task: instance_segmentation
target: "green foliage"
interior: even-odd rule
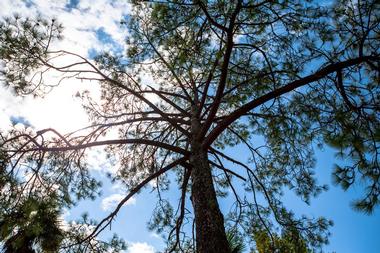
[[[280,236],[276,234],[272,235],[273,241],[267,231],[259,231],[254,234],[255,248],[256,250],[252,252],[263,253],[271,252],[302,253],[308,253],[313,252],[308,247],[305,239],[300,236],[299,232],[293,229],[288,230],[284,230]]]
[[[8,18],[0,22],[0,58],[7,67],[1,69],[1,75],[5,77],[6,84],[11,85],[18,94],[30,94],[42,85],[34,77],[30,77],[31,71],[32,71],[43,66],[47,53],[51,41],[55,39],[61,39],[61,30],[64,28],[53,19],[49,21],[39,17],[35,19],[25,19],[16,14],[14,17]],[[34,81],[34,85],[30,85]]]
[[[149,224],[148,228],[151,230],[155,230],[159,233],[163,233],[163,228],[167,227],[171,225],[173,221],[172,219],[173,213],[173,208],[168,201],[164,200],[162,202],[161,200],[155,209],[153,213],[152,218]]]
[[[243,237],[235,231],[231,230],[227,230],[226,235],[227,235],[227,239],[229,243],[229,245],[232,251],[232,253],[242,253],[245,251],[246,247],[243,240]]]
[[[44,252],[57,252],[64,237],[64,232],[60,223],[58,206],[54,198],[50,199],[39,199],[35,197],[31,197],[26,199],[20,204],[8,212],[0,214],[0,240],[4,242],[3,253],[10,253],[35,252],[34,249],[39,249]]]
[[[124,240],[120,238],[115,234],[110,238],[106,240],[101,240],[95,237],[93,238],[88,238],[90,228],[96,226],[98,223],[94,220],[89,218],[88,214],[84,213],[80,219],[71,222],[67,224],[65,231],[65,236],[64,240],[60,246],[60,252],[76,253],[77,252],[89,252],[112,253],[119,253],[123,252],[128,248]]]
[[[72,172],[66,169],[68,165],[63,157],[54,156],[44,168],[50,173],[42,173],[44,169],[40,168],[41,175],[20,169],[18,174],[11,169],[13,165],[5,152],[0,152],[0,240],[2,244],[2,252],[7,253],[64,252],[93,252],[88,249],[96,249],[96,252],[121,252],[127,248],[124,241],[115,235],[107,241],[103,241],[96,238],[83,242],[88,235],[89,228],[96,225],[96,221],[85,218],[74,222],[64,221],[61,213],[63,209],[71,206],[76,201],[85,198],[93,198],[99,183],[90,177],[87,171],[82,168],[81,177],[78,181],[79,185],[75,186]],[[27,158],[32,161],[37,160],[34,156]],[[50,168],[55,168],[59,176],[53,172]],[[22,180],[29,177],[27,181]]]
[[[229,212],[224,213],[226,227],[238,227],[236,234],[227,234],[233,249],[242,251],[243,241],[255,240],[258,252],[267,252],[275,249],[281,252],[308,252],[327,244],[331,222],[324,218],[298,217],[285,207],[282,196],[290,190],[307,203],[328,187],[319,184],[315,174],[315,149],[327,145],[336,151],[337,164],[333,170],[333,182],[346,190],[359,181],[364,184],[364,196],[352,204],[357,209],[371,214],[379,204],[380,188],[379,148],[380,132],[380,78],[378,65],[380,58],[380,5],[377,0],[361,1],[337,1],[333,4],[322,5],[317,1],[227,1],[223,0],[211,1],[143,1],[135,0],[127,20],[120,23],[127,28],[126,54],[101,53],[91,62],[80,56],[61,51],[49,51],[50,43],[59,38],[62,27],[55,21],[34,20],[15,17],[4,20],[0,25],[0,58],[4,66],[1,73],[9,85],[19,93],[41,94],[49,85],[30,79],[34,72],[44,75],[45,69],[58,71],[67,76],[100,81],[101,101],[92,101],[87,92],[80,95],[93,125],[77,134],[60,135],[52,130],[37,132],[31,129],[13,129],[2,138],[0,158],[0,185],[7,194],[0,195],[2,216],[11,215],[10,210],[21,210],[28,217],[32,211],[23,209],[23,204],[28,201],[26,188],[39,200],[54,193],[58,209],[70,207],[80,200],[97,198],[101,184],[92,177],[86,161],[90,146],[110,144],[105,150],[117,169],[110,178],[135,194],[155,175],[155,190],[158,201],[148,228],[167,236],[168,250],[191,252],[195,250],[189,228],[195,216],[187,205],[193,174],[187,184],[184,173],[192,168],[191,155],[200,149],[208,159],[216,194],[219,198],[230,196],[236,199]],[[71,224],[60,244],[67,245],[74,241],[73,252],[85,249],[82,245],[88,226],[96,226],[97,222],[85,217],[76,224]],[[93,71],[87,72],[66,67],[57,68],[50,59],[60,58],[61,54],[76,57]],[[122,250],[124,244],[118,238],[99,243],[95,237],[86,242],[96,244],[99,251]],[[175,204],[164,193],[177,184],[182,194],[179,203]],[[37,245],[34,240],[43,234],[37,225],[30,239],[19,230],[27,245]],[[230,149],[238,146],[243,149],[246,160],[237,158]],[[118,134],[118,139],[99,142],[110,132]],[[25,179],[25,174],[42,180],[40,186]],[[15,225],[5,225],[3,240],[11,237],[10,228]],[[280,236],[273,233],[276,227],[284,230]],[[255,237],[239,239],[240,232]],[[140,81],[145,76],[151,77],[152,83]],[[168,166],[173,173],[159,174]],[[54,138],[45,138],[45,132],[53,132]],[[215,206],[215,201],[206,198],[205,203]],[[110,223],[105,222],[99,225],[102,229]],[[149,99],[152,93],[158,100]]]

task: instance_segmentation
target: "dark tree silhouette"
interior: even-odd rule
[[[33,248],[37,244],[43,252],[56,252],[59,248],[64,235],[59,222],[59,212],[57,206],[53,203],[46,200],[38,200],[32,197],[30,197],[17,206],[18,210],[12,210],[12,213],[8,213],[2,217],[0,222],[1,232],[0,238],[4,243],[4,253],[31,253],[35,252]]]
[[[100,185],[90,174],[86,165],[86,156],[91,148],[103,146],[110,158],[117,161],[118,171],[111,178],[122,183],[129,192],[111,213],[96,224],[90,233],[83,233],[71,244],[65,244],[66,249],[93,242],[101,231],[109,226],[123,205],[150,182],[154,182],[158,201],[149,227],[165,234],[168,242],[167,251],[194,251],[202,253],[231,253],[225,230],[231,229],[250,234],[264,230],[274,245],[273,229],[279,226],[300,233],[308,247],[317,247],[327,242],[329,221],[323,218],[313,219],[297,217],[280,201],[283,191],[290,188],[306,202],[326,187],[318,185],[313,175],[315,165],[314,148],[327,144],[335,148],[344,161],[332,171],[337,183],[347,189],[358,180],[366,184],[363,198],[355,202],[354,207],[370,214],[378,204],[380,191],[378,154],[380,134],[380,94],[379,89],[380,67],[380,6],[377,0],[339,1],[327,3],[315,1],[219,0],[215,1],[164,0],[160,1],[132,1],[133,9],[129,17],[120,23],[128,30],[127,52],[104,52],[92,59],[64,50],[52,51],[49,46],[60,37],[62,27],[54,20],[11,18],[4,20],[0,27],[0,56],[3,65],[2,72],[5,82],[19,94],[41,95],[54,84],[48,83],[45,74],[52,71],[61,73],[63,77],[97,82],[101,88],[101,102],[93,101],[86,93],[80,94],[93,124],[74,133],[60,133],[52,129],[36,130],[14,130],[2,134],[1,147],[10,163],[2,170],[2,176],[16,180],[18,194],[11,195],[15,204],[29,192],[38,192],[42,195],[57,194],[61,206],[70,206],[78,200],[96,196]],[[161,193],[176,183],[180,188],[179,203],[172,203]],[[229,213],[222,213],[218,203],[228,192],[236,199]],[[12,181],[1,178],[3,192],[12,189]],[[238,144],[245,154],[236,156],[229,151]],[[154,81],[147,83],[140,80],[143,75],[151,76]],[[72,63],[62,64],[58,60],[67,57],[73,59]],[[117,138],[110,138],[110,131],[119,133]],[[28,179],[17,173],[30,173]]]

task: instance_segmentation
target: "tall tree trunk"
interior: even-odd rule
[[[196,241],[197,253],[231,253],[225,231],[223,216],[219,208],[213,183],[211,169],[208,162],[207,152],[201,149],[199,144],[193,143],[192,148],[192,154],[190,160],[192,167],[192,172],[191,176],[192,182],[192,202],[195,214],[196,236]]]

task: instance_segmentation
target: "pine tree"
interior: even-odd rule
[[[86,245],[111,223],[123,205],[150,182],[155,181],[158,202],[149,227],[167,236],[168,252],[190,250],[202,253],[231,253],[226,233],[226,227],[237,226],[239,231],[250,233],[254,230],[269,233],[278,227],[299,231],[308,247],[318,247],[327,242],[329,221],[323,218],[296,217],[281,201],[282,192],[291,189],[306,202],[326,188],[317,184],[314,174],[315,161],[314,150],[316,146],[331,145],[344,160],[333,172],[336,183],[347,189],[359,180],[366,183],[365,195],[354,204],[357,209],[370,214],[379,203],[380,185],[379,181],[380,97],[379,87],[380,5],[377,0],[341,1],[324,4],[314,1],[198,0],[134,1],[130,16],[120,23],[128,30],[127,53],[103,52],[92,59],[64,50],[54,51],[49,48],[61,35],[62,26],[55,20],[8,18],[0,25],[0,58],[3,64],[2,74],[7,84],[19,94],[42,95],[51,84],[44,79],[45,72],[55,71],[69,78],[97,81],[102,91],[101,102],[92,101],[85,93],[81,95],[93,125],[78,132],[60,133],[54,130],[15,129],[2,135],[1,148],[12,162],[3,170],[1,182],[11,184],[14,180],[25,189],[37,190],[33,182],[15,175],[21,171],[43,179],[44,193],[55,192],[61,207],[70,206],[78,200],[96,197],[100,184],[91,175],[86,165],[86,156],[91,148],[104,146],[109,157],[118,161],[118,169],[112,180],[121,182],[129,192],[112,213],[97,223],[90,234],[77,241],[77,245]],[[218,203],[227,193],[229,188],[236,200],[230,213],[222,213]],[[181,197],[178,203],[172,203],[160,194],[175,184],[179,185]],[[229,151],[238,145],[244,147],[247,157],[232,155]],[[60,65],[58,59],[67,56],[77,59],[70,64]],[[139,79],[143,75],[151,76],[155,82],[146,84]],[[118,132],[118,138],[109,137],[109,131]],[[189,233],[190,223],[194,223],[195,233]],[[26,162],[29,166],[21,170],[17,169]],[[12,201],[18,201],[17,196],[12,195]]]

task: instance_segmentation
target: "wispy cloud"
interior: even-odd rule
[[[152,232],[151,234],[150,232],[150,236],[156,239],[161,239],[160,235],[156,233]]]
[[[154,253],[155,251],[154,247],[150,245],[145,242],[133,242],[135,243],[130,243],[128,249],[127,253]]]
[[[125,196],[125,195],[119,193],[115,193],[107,197],[102,200],[101,205],[102,210],[107,211],[109,211],[115,208],[118,204]],[[124,204],[124,206],[129,205],[135,205],[136,203],[136,198],[132,197]]]

